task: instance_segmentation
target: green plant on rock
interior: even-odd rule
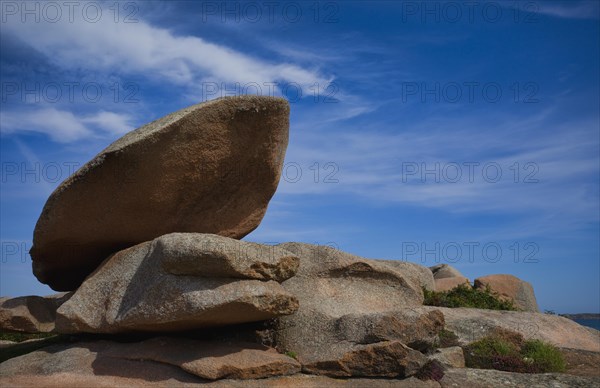
[[[297,353],[293,351],[285,351],[287,352],[283,353],[289,357],[293,358],[297,360]]]
[[[424,305],[453,308],[462,307],[498,310],[517,310],[512,301],[502,299],[487,286],[484,290],[473,288],[467,285],[460,285],[449,291],[431,291],[423,288],[424,298]]]
[[[562,354],[559,349],[552,345],[536,339],[525,342],[520,353],[534,364],[539,366],[542,370],[550,372],[563,372],[566,368],[566,363]]]
[[[434,343],[434,348],[446,348],[455,346],[459,346],[460,344],[458,340],[458,336],[453,332],[449,330],[443,329],[438,333],[438,335]]]
[[[492,334],[470,344],[464,348],[466,366],[471,368],[490,369],[521,373],[540,373],[563,372],[566,366],[564,359],[560,351],[552,345],[539,340],[524,340],[520,334],[505,330],[498,330]]]

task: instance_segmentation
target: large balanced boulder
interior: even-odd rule
[[[62,333],[113,333],[133,331],[177,331],[265,320],[293,313],[298,307],[298,300],[277,282],[293,275],[298,265],[298,259],[288,251],[275,247],[259,247],[255,244],[213,235],[177,233],[161,237],[118,252],[106,260],[57,311],[56,331]]]
[[[223,98],[185,108],[134,130],[110,145],[61,184],[51,195],[45,205],[35,228],[31,253],[34,274],[42,282],[59,291],[74,290],[109,254],[172,232],[191,232],[210,233],[239,239],[257,228],[264,215],[268,204],[278,185],[288,140],[289,104],[282,98],[254,96],[240,96]]]
[[[474,287],[478,289],[484,289],[488,287],[494,292],[498,294],[500,298],[513,301],[516,307],[524,311],[537,312],[539,311],[533,288],[531,284],[512,275],[504,274],[498,274],[475,278]]]
[[[38,296],[27,296],[12,298],[0,298],[0,330],[5,331],[35,333],[46,332],[44,333],[52,332],[55,327],[56,310],[71,296],[70,293],[61,293],[44,297]]]
[[[278,245],[300,257],[300,267],[296,275],[282,283],[283,287],[298,298],[300,308],[295,314],[279,318],[275,334],[277,346],[283,351],[295,352],[305,372],[334,376],[409,376],[415,374],[428,359],[417,349],[432,340],[443,327],[443,315],[433,312],[415,313],[408,307],[421,305],[423,300],[421,285],[417,275],[408,276],[400,269],[379,261],[362,258],[329,247],[298,243],[287,243]],[[405,271],[414,271],[413,267],[407,267]],[[404,312],[395,313],[403,308]]]

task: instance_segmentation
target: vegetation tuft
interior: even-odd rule
[[[517,310],[512,301],[502,299],[488,287],[483,290],[473,288],[467,285],[460,285],[453,289],[448,291],[431,291],[423,288],[424,298],[424,305],[453,308],[462,307],[498,310],[510,310],[515,311]]]
[[[443,329],[439,332],[434,344],[434,348],[446,348],[460,345],[457,335],[453,332],[449,330]]]
[[[561,352],[554,346],[538,340],[524,340],[520,334],[505,330],[498,330],[490,335],[470,344],[464,348],[466,366],[471,368],[490,369],[521,373],[541,373],[564,372],[566,364]]]

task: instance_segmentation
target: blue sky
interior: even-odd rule
[[[183,107],[220,96],[247,93],[285,96],[291,103],[290,140],[283,177],[261,226],[245,239],[260,242],[302,241],[330,245],[365,257],[407,260],[430,266],[442,262],[450,263],[471,279],[493,273],[510,273],[533,284],[540,307],[561,312],[600,312],[599,187],[600,162],[599,71],[600,9],[596,1],[469,2],[230,2],[225,8],[221,2],[75,2],[73,6],[5,1],[1,3],[1,47],[2,107],[0,117],[2,162],[0,295],[50,294],[31,274],[30,248],[33,228],[49,193],[74,170],[127,131]]]

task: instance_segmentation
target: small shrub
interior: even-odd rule
[[[444,367],[439,361],[435,360],[429,360],[414,376],[421,380],[429,380],[440,381],[444,376]]]
[[[493,330],[491,336],[501,340],[507,342],[517,349],[521,349],[525,341],[522,334],[513,331],[498,327]]]
[[[491,336],[489,336],[472,343],[465,347],[464,351],[465,359],[465,364],[470,367],[484,369],[496,369],[494,366],[494,361],[496,357],[518,357],[519,353],[519,349],[509,342],[502,339]]]
[[[531,359],[533,364],[539,367],[541,371],[546,373],[553,372],[564,372],[566,368],[566,363],[562,354],[559,349],[552,345],[538,340],[529,340],[524,343],[521,351],[522,355],[528,359]]]
[[[460,285],[451,290],[439,292],[435,291],[431,291],[423,288],[424,298],[424,305],[453,308],[462,307],[487,309],[496,310],[517,310],[514,304],[511,300],[503,300],[497,294],[493,293],[488,286],[483,290],[473,288],[467,285]]]
[[[497,355],[492,357],[491,368],[492,369],[511,372],[522,373],[541,373],[538,367],[529,360],[527,358],[523,358],[519,353],[515,355]]]
[[[498,329],[492,334],[464,347],[465,363],[467,367],[485,369],[493,369],[521,373],[539,373],[564,372],[566,365],[563,356],[556,347],[538,340],[524,340],[521,334],[502,329]]]
[[[435,348],[445,348],[455,346],[459,346],[460,344],[458,340],[458,336],[454,332],[444,329],[442,329],[439,333],[434,345]]]

